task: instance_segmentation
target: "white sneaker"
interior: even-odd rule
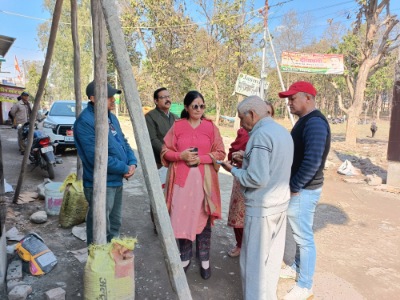
[[[280,278],[291,279],[293,279],[297,281],[299,273],[298,273],[291,267],[287,265],[285,265],[285,267],[281,269],[280,274]]]
[[[312,289],[302,288],[296,285],[295,285],[283,299],[286,300],[309,300],[313,299],[313,293]]]

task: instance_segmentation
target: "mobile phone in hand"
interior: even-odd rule
[[[198,152],[198,148],[197,147],[193,147],[190,151],[191,152]]]
[[[220,160],[216,160],[216,163],[222,165],[226,164],[225,163],[225,162]]]

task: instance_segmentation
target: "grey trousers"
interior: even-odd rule
[[[246,215],[245,220],[243,241],[240,256],[240,263],[244,300],[273,300],[277,299],[276,291],[284,252],[286,232],[287,217],[285,212],[263,217],[254,217]]]

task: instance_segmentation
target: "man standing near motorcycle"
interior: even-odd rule
[[[107,93],[108,121],[109,125],[108,134],[108,152],[107,175],[106,204],[107,236],[107,242],[110,242],[112,238],[119,236],[119,231],[121,226],[122,218],[121,207],[122,209],[122,201],[123,179],[129,179],[136,171],[137,161],[133,151],[122,132],[119,122],[115,115],[110,112],[115,108],[115,103],[114,94],[121,94],[121,90],[117,90],[107,83]],[[93,186],[95,151],[95,104],[97,100],[94,95],[95,89],[95,82],[93,81],[86,87],[86,93],[90,101],[75,122],[73,128],[76,147],[83,164],[83,179],[84,193],[89,205],[89,209],[86,220],[87,236],[87,245],[93,243]]]
[[[16,125],[20,124],[22,125],[27,122],[29,121],[30,115],[32,111],[31,104],[30,106],[29,99],[29,94],[26,92],[22,92],[20,96],[16,99],[20,100],[15,104],[13,106],[10,111],[10,114],[13,118]],[[19,126],[18,131],[18,140],[19,150],[22,156],[24,154],[25,150],[25,143],[24,139],[22,135],[22,126]]]

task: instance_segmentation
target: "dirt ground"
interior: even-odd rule
[[[400,292],[399,282],[400,278],[400,198],[398,189],[367,185],[364,180],[365,175],[374,173],[386,180],[386,162],[384,158],[387,146],[387,137],[373,139],[366,137],[361,138],[356,149],[348,149],[343,142],[343,135],[334,132],[333,139],[322,197],[318,205],[315,220],[315,233],[317,248],[317,265],[314,284],[315,299],[397,299]],[[47,245],[55,254],[58,259],[58,264],[50,273],[41,277],[36,277],[24,274],[24,281],[32,286],[33,292],[27,299],[45,299],[44,293],[49,289],[60,287],[66,290],[66,299],[83,299],[83,273],[84,263],[80,263],[69,251],[85,248],[86,243],[73,236],[70,229],[62,229],[58,224],[58,216],[50,216],[46,223],[38,225],[29,221],[30,215],[39,210],[44,210],[44,200],[39,200],[23,205],[12,204],[12,192],[5,196],[8,207],[7,211],[6,230],[14,226],[23,234],[34,231],[43,237]],[[153,230],[149,214],[149,200],[140,166],[133,179],[124,184],[123,235],[137,237],[138,243],[134,251],[135,255],[136,299],[177,299],[170,285],[159,239]],[[211,258],[212,276],[210,280],[204,281],[199,275],[199,264],[193,259],[187,277],[193,299],[242,299],[239,263],[239,259],[227,257],[227,252],[234,244],[234,237],[232,229],[226,226],[227,213],[232,182],[232,177],[222,170],[219,175],[223,201],[223,219],[217,222],[212,234]],[[3,150],[4,176],[7,182],[16,188],[22,158],[17,151],[17,132],[7,126],[0,126],[0,133]],[[55,181],[63,181],[68,174],[75,171],[76,151],[68,151],[62,155],[63,164],[57,165]],[[42,183],[45,173],[37,169],[30,171],[29,165],[23,187],[23,191],[35,191],[38,184]],[[351,177],[349,182],[343,181],[349,177],[337,174],[336,170],[344,159],[348,159],[361,171],[359,175]],[[278,297],[282,298],[293,284],[293,280],[284,279],[279,282]],[[293,259],[293,242],[288,234],[285,262]],[[133,148],[137,149],[130,126],[126,123],[124,130]],[[226,146],[232,142],[232,138],[224,137]],[[0,291],[0,299],[6,299],[5,291]]]

